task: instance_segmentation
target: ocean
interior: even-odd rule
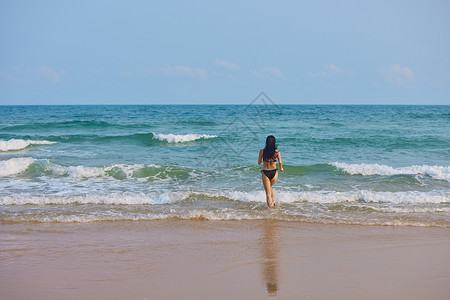
[[[199,220],[258,220],[265,219],[332,224],[450,227],[450,106],[296,105],[278,105],[271,101],[257,101],[247,105],[43,106],[0,106],[0,223],[105,222],[174,219]],[[257,164],[259,150],[263,148],[267,135],[275,135],[285,169],[274,186],[276,200],[279,204],[276,209],[268,209],[260,173],[262,166]]]

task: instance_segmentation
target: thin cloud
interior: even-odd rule
[[[205,80],[207,79],[207,74],[206,70],[199,68],[194,68],[186,66],[178,65],[174,65],[176,66],[168,66],[161,68],[161,71],[167,76],[172,76],[174,75],[183,76]]]
[[[340,68],[333,64],[331,64],[327,66],[326,67],[328,71],[328,73],[333,74],[337,74],[342,72]]]
[[[278,68],[272,67],[268,66],[270,67],[264,67],[262,70],[258,71],[251,71],[251,74],[261,78],[271,78],[269,77],[283,78],[283,74],[282,73]]]
[[[54,83],[57,83],[64,79],[68,74],[63,70],[59,71],[49,66],[32,67],[25,65],[21,64],[4,71],[0,71],[0,77],[9,80],[17,82],[32,82],[44,78]]]
[[[48,66],[41,66],[39,69],[40,73],[45,77],[50,80],[56,83],[61,81],[61,76],[64,72],[65,71],[59,72],[52,68]]]
[[[389,66],[389,68],[385,68],[381,70],[383,77],[388,81],[396,83],[401,83],[414,80],[415,76],[414,72],[411,69],[407,67],[402,67],[398,64],[394,64]]]
[[[234,63],[227,61],[223,59],[217,59],[215,62],[215,63],[217,66],[225,68],[229,70],[240,70],[240,66]]]
[[[308,74],[312,77],[321,77],[331,75],[335,75],[339,74],[343,72],[340,68],[333,64],[329,64],[331,65],[326,65],[324,70],[317,72],[309,72]]]

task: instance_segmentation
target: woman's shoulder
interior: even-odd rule
[[[275,150],[276,155],[277,154],[281,152],[279,150]]]

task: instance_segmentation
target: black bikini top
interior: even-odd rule
[[[272,158],[272,160],[264,160],[262,161],[269,162],[276,162],[276,158]]]

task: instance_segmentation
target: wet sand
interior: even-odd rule
[[[0,299],[265,299],[447,299],[450,294],[450,230],[446,228],[329,225],[271,221],[196,221],[167,220],[144,222],[106,222],[59,224],[0,224]]]

